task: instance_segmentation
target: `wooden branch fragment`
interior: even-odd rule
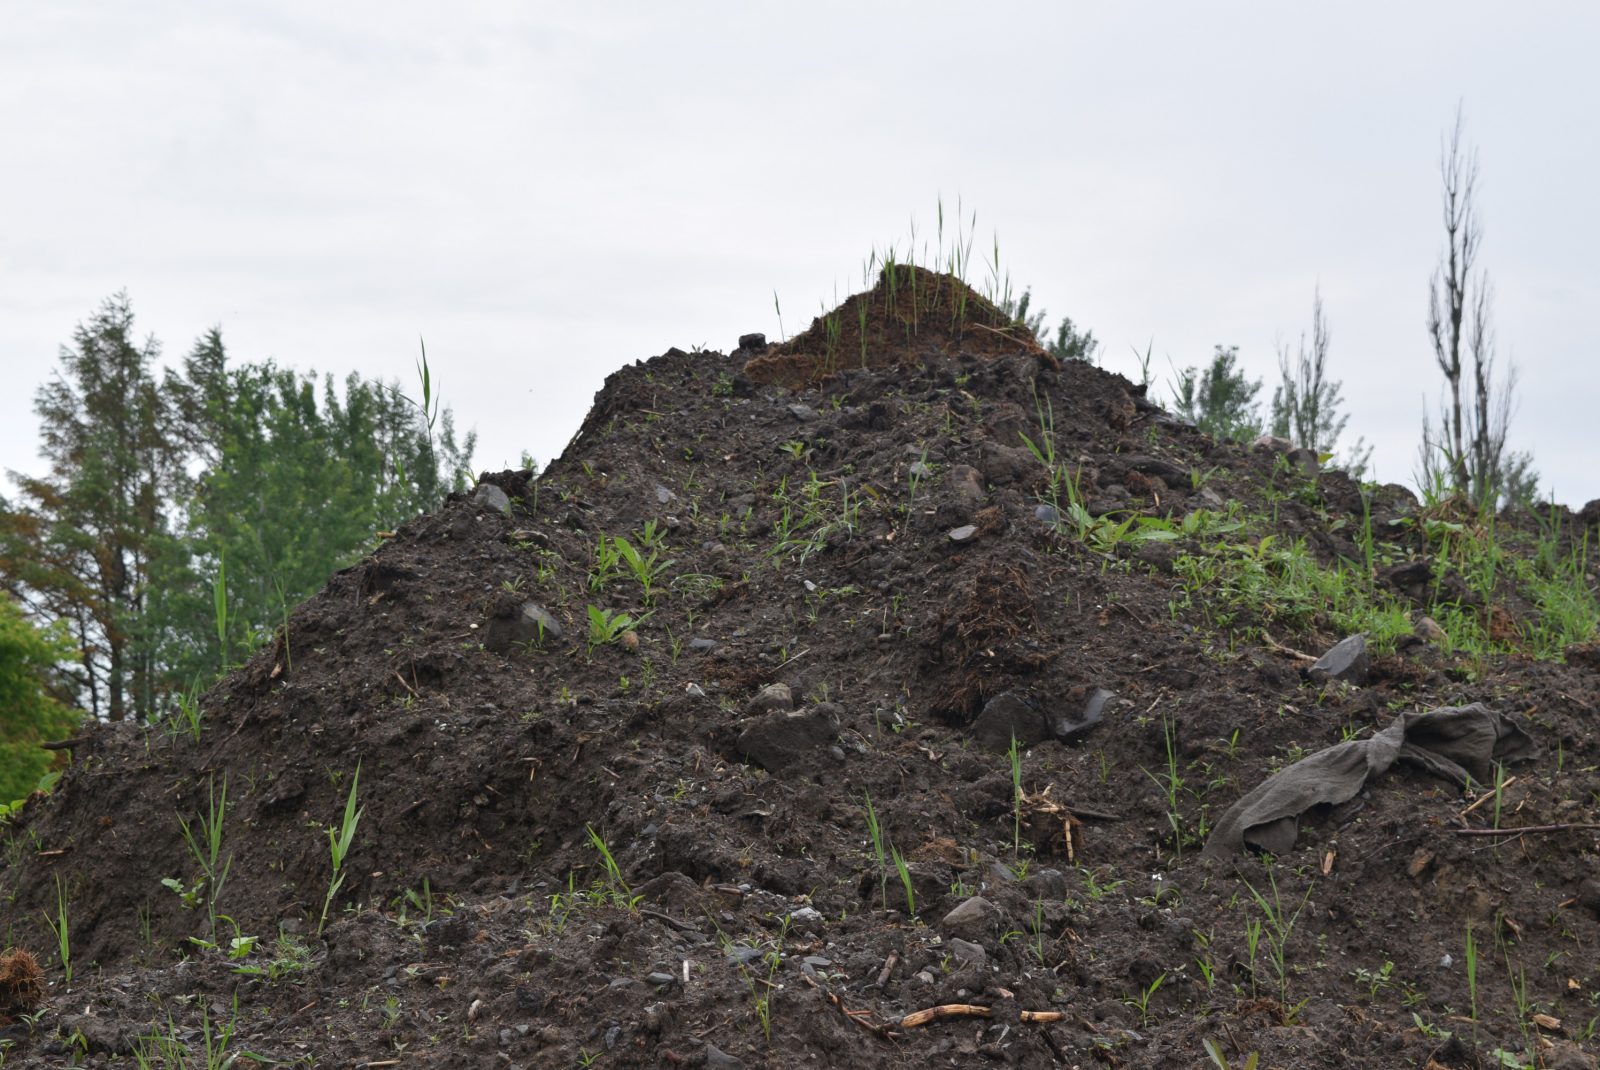
[[[907,1014],[899,1022],[900,1027],[908,1029],[922,1026],[943,1018],[966,1017],[990,1018],[992,1014],[990,1008],[978,1005],[958,1004],[947,1004],[927,1008]]]
[[[1497,791],[1488,791],[1460,812],[1458,816],[1465,818],[1487,802],[1496,797]],[[1518,777],[1514,775],[1502,782],[1499,788],[1500,792],[1517,782]]]
[[[1509,827],[1495,829],[1481,828],[1460,829],[1454,830],[1456,835],[1483,836],[1512,836],[1530,833],[1548,833],[1572,830],[1600,830],[1600,823],[1584,822],[1573,822],[1531,826]]]
[[[1277,641],[1263,629],[1261,635],[1265,643],[1270,649],[1302,661],[1313,663],[1320,659],[1313,656],[1286,646]]]
[[[846,1008],[841,1000],[835,993],[818,983],[810,974],[802,973],[801,977],[809,986],[816,990],[849,1021],[883,1040],[894,1041],[899,1036],[887,1025],[873,1022],[869,1020],[871,1012],[865,1010],[853,1011]]]
[[[992,1009],[981,1005],[959,1004],[946,1004],[927,1008],[907,1014],[898,1023],[901,1028],[916,1028],[944,1018],[975,1017],[988,1019],[993,1017]],[[1049,1024],[1064,1021],[1068,1015],[1062,1011],[1047,1011],[1021,1010],[1018,1016],[1023,1023],[1036,1024]]]
[[[1066,1012],[1060,1011],[1040,1011],[1022,1010],[1019,1015],[1023,1023],[1046,1024],[1063,1021],[1066,1017]]]
[[[900,956],[898,951],[891,950],[886,959],[874,983],[873,987],[881,989],[885,986]]]
[[[67,739],[41,742],[37,745],[42,749],[54,751],[73,749],[81,746],[89,742],[91,738],[89,735],[81,735]]]

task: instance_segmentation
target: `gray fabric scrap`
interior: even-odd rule
[[[1374,737],[1337,744],[1311,755],[1274,774],[1236,802],[1221,816],[1203,851],[1212,856],[1254,848],[1279,855],[1294,846],[1298,817],[1315,805],[1344,803],[1358,794],[1370,777],[1385,772],[1398,761],[1410,762],[1435,775],[1465,785],[1471,779],[1484,784],[1493,780],[1493,763],[1531,760],[1539,755],[1538,746],[1513,720],[1477,704],[1403,713]]]

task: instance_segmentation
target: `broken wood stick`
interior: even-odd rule
[[[816,990],[836,1009],[848,1020],[881,1039],[892,1041],[898,1036],[889,1026],[868,1020],[871,1012],[863,1010],[855,1011],[847,1009],[840,998],[833,992],[820,984],[810,974],[802,973],[801,977],[809,986]]]
[[[888,955],[874,983],[874,987],[881,989],[885,986],[892,972],[900,957],[898,951],[891,950]]]
[[[947,1004],[927,1008],[907,1014],[897,1023],[903,1028],[916,1028],[944,1018],[965,1017],[973,1017],[988,1018],[992,1016],[990,1008],[978,1005],[958,1004]]]
[[[1492,829],[1486,828],[1454,829],[1456,835],[1487,836],[1512,836],[1530,833],[1548,833],[1572,830],[1600,830],[1600,823],[1584,822],[1574,822]]]
[[[944,1018],[972,1017],[993,1018],[992,1009],[981,1005],[959,1004],[944,1004],[909,1013],[900,1019],[899,1026],[907,1029],[919,1027]],[[1023,1023],[1048,1024],[1065,1020],[1067,1013],[1060,1011],[1021,1010],[1018,1016]]]
[[[1464,818],[1476,810],[1505,789],[1517,782],[1518,777],[1514,775],[1502,782],[1497,789],[1485,793],[1460,812],[1459,816]]]

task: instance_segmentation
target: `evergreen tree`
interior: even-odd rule
[[[1261,387],[1261,380],[1250,381],[1242,370],[1237,367],[1237,347],[1216,345],[1210,366],[1202,370],[1193,366],[1180,371],[1174,386],[1174,405],[1178,415],[1220,440],[1248,441],[1260,435],[1262,428],[1255,398]]]
[[[15,504],[0,498],[0,584],[36,619],[66,631],[76,648],[78,664],[67,675],[84,703],[97,718],[148,717],[197,677],[208,678],[268,637],[294,606],[320,588],[330,573],[371,551],[381,532],[439,505],[444,492],[461,485],[471,459],[473,435],[458,446],[449,411],[410,402],[398,388],[349,375],[343,385],[266,363],[232,364],[218,328],[200,337],[179,371],[158,382],[150,369],[159,351],[154,340],[135,345],[128,298],[118,294],[80,327],[55,379],[39,391],[37,405],[50,472],[41,478],[11,473],[21,491]],[[217,584],[225,594],[220,620],[213,599]]]
[[[1091,331],[1081,331],[1069,317],[1063,317],[1052,334],[1045,325],[1046,315],[1043,310],[1030,311],[1031,290],[1026,288],[1020,298],[1003,300],[1000,306],[1003,311],[1038,340],[1043,347],[1059,360],[1077,360],[1092,361],[1100,347]]]
[[[117,294],[76,330],[73,346],[61,349],[58,374],[37,392],[35,406],[43,432],[42,454],[49,463],[49,474],[38,478],[12,473],[22,495],[18,504],[0,501],[0,570],[9,588],[52,619],[68,620],[79,648],[84,691],[93,714],[113,720],[148,714],[158,688],[152,647],[139,640],[153,557],[166,533],[166,510],[182,458],[174,443],[167,399],[151,370],[159,349],[153,338],[139,345],[133,337],[133,313],[125,294]]]

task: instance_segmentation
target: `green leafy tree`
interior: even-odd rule
[[[1043,310],[1031,311],[1031,290],[1025,289],[1020,298],[1002,300],[1001,309],[1032,334],[1047,351],[1060,360],[1093,360],[1100,347],[1092,332],[1080,330],[1069,317],[1064,317],[1052,332],[1046,325],[1046,315]]]
[[[17,503],[0,500],[0,572],[7,588],[48,620],[67,620],[80,652],[80,685],[95,716],[114,720],[148,714],[158,690],[153,648],[140,636],[153,559],[166,533],[166,507],[183,458],[173,436],[168,401],[151,369],[160,349],[153,338],[140,344],[134,337],[132,309],[125,294],[117,294],[76,330],[72,347],[62,347],[57,375],[37,391],[35,406],[43,432],[42,453],[50,469],[42,478],[10,473],[20,492]]]
[[[79,720],[80,713],[61,701],[55,692],[54,677],[58,666],[74,656],[74,645],[61,626],[43,629],[30,622],[13,599],[0,593],[0,805],[23,798],[33,790],[52,762],[52,755],[37,744],[68,735]]]
[[[1261,380],[1251,381],[1237,365],[1238,347],[1216,345],[1210,365],[1203,370],[1193,366],[1180,371],[1173,387],[1175,412],[1219,440],[1247,441],[1260,435],[1262,429],[1256,398],[1261,386]]]
[[[1309,340],[1302,333],[1297,351],[1291,355],[1288,345],[1280,345],[1278,354],[1280,378],[1271,402],[1271,433],[1324,456],[1336,455],[1340,438],[1348,422],[1348,416],[1340,412],[1343,403],[1341,382],[1328,378],[1327,367],[1331,337],[1319,290],[1314,293],[1312,328]],[[1359,439],[1340,465],[1357,478],[1364,474],[1372,450]]]
[[[180,532],[169,555],[152,618],[174,679],[182,680],[226,664],[229,650],[243,654],[272,634],[295,605],[321,588],[330,573],[369,552],[382,532],[436,506],[469,467],[473,440],[457,446],[449,410],[442,412],[435,435],[424,412],[394,387],[350,375],[339,390],[330,376],[322,380],[270,363],[231,363],[219,330],[214,329],[197,341],[172,389],[187,432],[196,474],[185,482],[177,504]],[[226,644],[217,632],[213,584],[224,580]]]
[[[219,329],[204,334],[177,371],[158,381],[150,369],[159,351],[155,341],[134,342],[129,300],[118,294],[80,327],[55,379],[40,390],[37,403],[50,470],[43,478],[11,473],[20,490],[15,503],[0,498],[0,583],[34,618],[66,630],[77,650],[71,686],[96,718],[149,717],[198,677],[207,678],[272,634],[293,606],[320,588],[330,573],[373,549],[380,534],[437,505],[446,491],[460,486],[472,458],[473,435],[458,446],[448,409],[441,412],[429,385],[415,404],[398,387],[351,375],[341,384],[267,363],[231,363]]]

